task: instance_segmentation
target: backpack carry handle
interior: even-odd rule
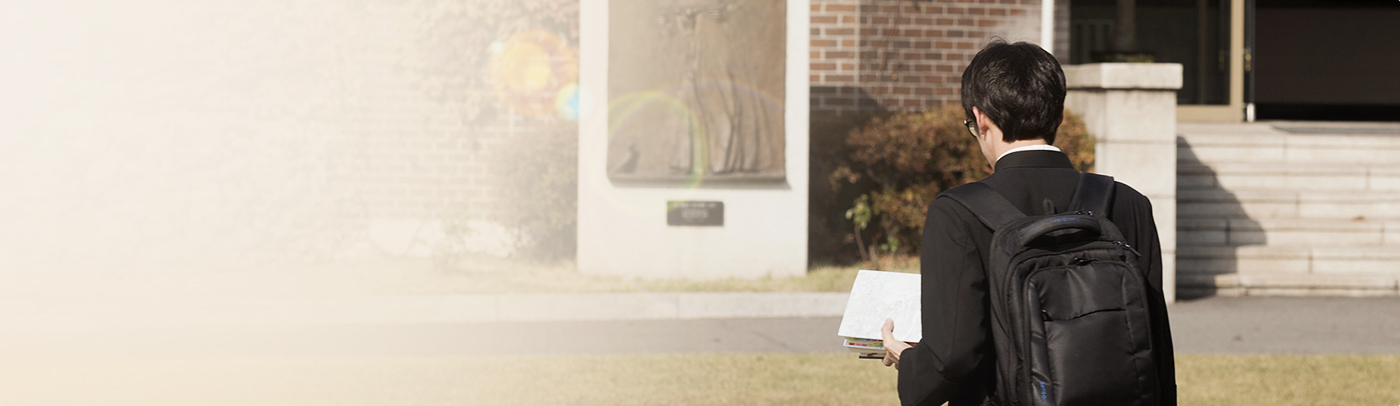
[[[1090,231],[1096,235],[1101,234],[1101,226],[1098,220],[1091,216],[1079,214],[1066,214],[1041,219],[1027,225],[1019,231],[1018,241],[1021,246],[1027,246],[1035,239],[1055,231],[1077,229]]]

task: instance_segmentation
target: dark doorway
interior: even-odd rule
[[[1260,0],[1255,2],[1255,20],[1254,69],[1256,114],[1259,119],[1315,120],[1400,121],[1400,53],[1394,52],[1400,37],[1400,3],[1393,1],[1361,0]]]
[[[1152,62],[1179,63],[1183,65],[1183,87],[1178,93],[1178,105],[1223,105],[1229,103],[1229,40],[1230,0],[1073,0],[1070,7],[1070,64],[1105,62]]]

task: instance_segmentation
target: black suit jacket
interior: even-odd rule
[[[967,208],[947,197],[939,197],[929,206],[921,250],[923,339],[901,355],[898,383],[899,396],[903,405],[981,405],[995,389],[995,362],[990,327],[990,305],[984,264],[988,262],[992,230],[981,223]],[[1081,175],[1073,168],[1067,156],[1060,152],[1031,150],[1015,152],[1004,156],[996,163],[995,173],[981,180],[1027,215],[1053,214],[1067,210]],[[1108,217],[1122,232],[1127,242],[1141,252],[1140,267],[1149,273],[1154,321],[1160,321],[1154,329],[1153,338],[1168,405],[1175,405],[1175,380],[1169,325],[1162,293],[1161,249],[1149,199],[1123,183],[1116,183],[1114,197]]]

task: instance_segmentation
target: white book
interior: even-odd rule
[[[921,276],[917,274],[866,270],[860,270],[857,275],[838,332],[838,336],[874,340],[883,340],[881,329],[886,318],[894,319],[894,337],[900,341],[917,342],[922,339],[921,306]]]

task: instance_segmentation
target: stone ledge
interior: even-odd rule
[[[1385,297],[1400,296],[1400,285],[1395,277],[1387,277],[1327,275],[1245,275],[1231,274],[1217,275],[1183,274],[1178,277],[1178,290],[1183,297],[1225,296],[1336,296],[1359,297]]]
[[[1104,63],[1100,64],[1091,64],[1063,66],[1068,89],[1157,90],[1176,90],[1182,87],[1182,65],[1174,63]]]

